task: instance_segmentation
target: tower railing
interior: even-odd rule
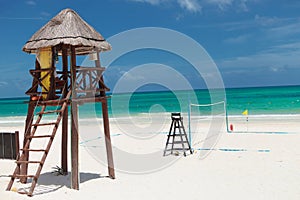
[[[82,94],[88,96],[97,94],[104,91],[109,91],[109,88],[104,84],[102,76],[105,69],[104,67],[87,67],[77,66],[77,68],[76,73],[77,71],[76,80],[76,85],[75,89],[78,95]]]
[[[37,96],[53,93],[52,97],[53,96],[61,95],[65,86],[64,73],[63,71],[56,71],[52,68],[45,69],[33,69],[29,71],[33,78],[33,82],[31,88],[27,90],[26,94],[32,96]],[[110,89],[104,84],[103,77],[103,73],[106,69],[103,67],[88,67],[76,66],[76,81],[75,88],[77,96],[81,98],[87,97],[91,97],[100,96],[101,92],[109,91]],[[44,82],[46,78],[50,78],[51,86],[46,86]],[[67,73],[68,79],[68,83],[71,83],[71,74],[69,70]],[[71,88],[72,85],[68,84],[68,92]]]

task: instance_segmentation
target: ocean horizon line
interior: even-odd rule
[[[246,116],[242,114],[228,114],[228,117],[235,118],[246,118],[246,117],[251,118],[255,118],[276,117],[300,117],[300,113],[298,114],[250,114]],[[120,114],[114,115],[110,114],[109,117],[111,119],[115,119],[133,117],[148,117],[145,115],[157,115],[161,116],[162,115],[171,116],[171,113],[175,113],[173,112],[167,112],[147,113],[142,112],[140,113],[134,113],[130,115]],[[15,116],[13,115],[11,116],[0,116],[0,124],[3,123],[10,122],[8,121],[22,122],[26,119],[26,115],[19,115]],[[80,116],[79,114],[79,119],[86,120],[94,119],[99,120],[103,118],[96,115],[92,116],[84,115]],[[211,115],[198,115],[198,117],[207,117],[205,118],[214,117],[225,117],[225,113],[221,114]],[[188,116],[188,112],[178,112],[181,113],[183,117],[184,116]],[[55,118],[53,116],[49,116],[47,120],[51,120],[51,117]]]
[[[176,92],[170,91],[144,92],[140,92],[117,94],[113,94],[108,100],[108,110],[110,115],[117,115],[147,113],[152,112],[156,113],[163,112],[187,112],[190,108],[192,113],[199,112],[203,115],[220,114],[227,112],[228,115],[237,115],[242,114],[245,110],[249,110],[249,115],[269,115],[300,114],[300,86],[294,86],[287,86],[236,88],[226,89],[226,101],[225,101],[223,91],[214,90],[213,92],[215,96],[219,94],[217,103],[215,99],[211,99],[210,91],[206,89],[190,90],[181,90]],[[21,116],[27,116],[29,97],[21,97],[19,98],[10,98],[0,99],[0,117]],[[83,116],[101,115],[101,105],[98,103],[88,103],[79,107],[79,111]],[[196,105],[190,107],[191,104]]]
[[[168,90],[156,90],[138,91],[134,91],[134,93],[138,94],[149,93],[155,93],[170,92],[177,91],[175,92],[188,91],[206,91],[212,89],[212,90],[227,89],[249,89],[268,88],[273,88],[292,87],[300,87],[300,85],[268,85],[266,86],[243,86],[239,87],[235,86],[230,87],[218,88],[209,88],[211,89],[206,88],[202,88],[188,89]],[[0,100],[10,100],[23,99],[28,100],[29,98],[29,96],[24,94],[24,96],[8,97],[0,97]],[[109,95],[116,94],[131,94],[132,92],[120,92],[116,93],[108,92],[105,94]]]

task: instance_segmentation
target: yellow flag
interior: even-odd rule
[[[244,115],[248,115],[248,109],[247,109],[243,111],[242,114]]]

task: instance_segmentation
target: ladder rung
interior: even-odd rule
[[[21,149],[19,150],[26,151],[39,152],[46,152],[46,150],[44,149]]]
[[[28,196],[32,196],[44,164],[52,144],[52,140],[53,140],[57,131],[57,127],[58,127],[61,120],[61,113],[63,113],[65,108],[70,101],[71,91],[69,91],[65,99],[56,100],[42,101],[36,103],[38,104],[33,106],[43,106],[42,110],[41,110],[35,114],[39,115],[37,121],[30,126],[33,127],[33,131],[29,134],[25,136],[26,140],[26,144],[24,148],[20,149],[22,152],[21,158],[19,156],[16,162],[17,166],[14,172],[8,185],[6,190],[11,190],[11,189],[16,178],[20,178],[20,182],[26,181],[27,178],[33,178],[29,191],[25,190],[19,190],[16,192],[23,194],[27,194]],[[38,168],[35,175],[22,175],[19,173],[22,163],[26,165],[31,163],[33,164],[37,164]],[[46,149],[32,148],[29,147],[32,138],[46,138],[49,140],[48,145]],[[40,123],[41,118],[43,114],[49,114],[52,113],[59,113],[55,122],[45,123]],[[51,136],[45,132],[43,136],[43,133],[35,135],[35,132],[38,126],[46,126],[48,125],[54,125]],[[25,159],[26,152],[44,152],[43,158],[39,160],[31,160]],[[46,111],[46,106],[57,106],[59,105],[62,104],[62,108],[53,108]]]
[[[31,197],[33,195],[24,189],[23,191],[16,191],[20,194],[24,194],[27,195]]]
[[[33,164],[43,164],[43,162],[41,161],[16,161],[17,164],[30,164],[28,163]]]
[[[186,147],[184,148],[179,148],[167,149],[166,151],[179,150],[190,150],[190,148]]]
[[[77,93],[89,93],[90,92],[94,93],[102,91],[107,91],[104,89],[77,89],[79,88],[75,89]]]
[[[46,123],[36,124],[32,124],[32,126],[42,126],[53,125],[57,125],[57,123],[56,122],[52,122],[50,123]]]
[[[65,98],[64,99],[50,100],[41,101],[38,103],[44,105],[47,104],[58,104],[63,103],[69,100],[70,99]]]
[[[33,136],[27,136],[27,138],[40,138],[53,137],[52,135],[37,135]]]
[[[172,134],[169,136],[185,136],[185,134]]]
[[[49,114],[56,113],[60,113],[63,111],[61,110],[52,110],[52,111],[38,112],[37,115],[44,114]]]
[[[36,176],[34,175],[23,175],[18,174],[14,175],[10,175],[10,177],[21,178],[36,178]]]
[[[175,141],[172,143],[167,143],[170,144],[176,144],[189,143],[186,141]]]

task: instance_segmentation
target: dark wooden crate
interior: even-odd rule
[[[16,159],[19,152],[19,134],[17,131],[13,133],[4,132],[0,133],[0,158],[3,159]]]

